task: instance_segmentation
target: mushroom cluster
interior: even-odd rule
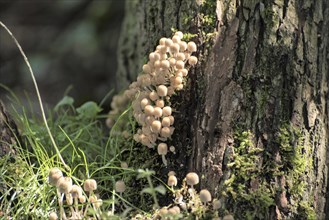
[[[108,127],[112,127],[115,122],[114,115],[116,115],[129,98],[132,102],[133,115],[140,127],[134,135],[134,140],[150,148],[154,148],[160,142],[166,142],[172,135],[174,131],[174,123],[173,110],[170,104],[170,97],[177,91],[184,89],[184,82],[190,67],[196,65],[198,58],[191,54],[197,51],[197,47],[195,43],[191,41],[186,43],[183,39],[183,32],[177,31],[172,38],[161,38],[155,51],[149,54],[149,61],[144,65],[142,74],[138,76],[137,81],[131,83],[128,89],[121,95],[114,97],[111,105],[112,109],[107,120]],[[174,146],[169,149],[174,151]],[[166,164],[166,160],[163,158],[164,164]],[[159,145],[163,147],[165,145]],[[166,153],[160,154],[165,155]]]
[[[92,204],[94,209],[99,208],[102,203],[102,199],[97,199],[93,192],[97,189],[97,182],[93,179],[89,179],[85,180],[83,187],[75,185],[70,177],[65,177],[60,169],[55,167],[50,170],[48,178],[50,186],[56,186],[59,205],[60,207],[60,219],[67,219],[63,206],[64,200],[66,204],[70,209],[70,215],[69,219],[82,219],[86,216],[88,208],[89,203],[86,203],[87,199],[85,195],[89,194],[88,201]],[[51,212],[48,219],[57,219],[57,215],[55,212]],[[84,212],[84,203],[86,207]],[[63,195],[65,195],[65,201]]]
[[[171,137],[174,131],[174,122],[173,111],[169,103],[170,98],[175,92],[183,89],[184,85],[184,79],[188,73],[188,66],[194,66],[197,62],[197,58],[191,54],[197,50],[195,42],[186,42],[182,40],[183,36],[183,32],[176,32],[172,38],[161,38],[155,51],[149,54],[149,62],[143,66],[143,74],[139,75],[136,82],[131,84],[125,94],[133,100],[132,104],[133,114],[136,120],[141,127],[134,136],[134,140],[152,149],[158,140],[164,142]]]
[[[119,130],[123,130],[125,126],[125,122],[123,120],[120,124],[120,121],[117,121],[117,120],[122,112],[127,108],[127,104],[128,105],[130,100],[129,99],[125,94],[118,94],[113,96],[111,104],[111,111],[109,111],[108,116],[106,120],[106,125],[110,130],[114,125],[115,123],[119,122],[118,126],[119,128]]]
[[[174,194],[175,199],[174,200],[174,204],[181,208],[184,211],[190,212],[196,215],[200,214],[204,217],[206,212],[211,215],[214,219],[218,219],[219,212],[218,212],[222,205],[221,204],[220,200],[216,199],[217,198],[212,199],[211,193],[206,189],[201,189],[198,193],[195,188],[199,183],[200,181],[198,174],[194,172],[190,172],[186,175],[182,188],[175,190],[174,188],[177,184],[177,180],[176,175],[174,171],[170,171],[168,174],[167,185],[170,186]],[[160,216],[166,216],[167,212],[166,209],[159,210]],[[226,218],[229,219],[234,219],[232,215],[227,215]],[[166,219],[165,217],[160,219]]]

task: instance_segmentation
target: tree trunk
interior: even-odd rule
[[[191,70],[185,91],[176,97],[175,135],[173,139],[178,153],[170,158],[172,169],[177,169],[182,178],[187,171],[195,171],[202,175],[201,188],[207,188],[223,202],[221,213],[232,213],[238,219],[316,219],[327,219],[329,210],[327,201],[328,179],[328,117],[329,51],[329,3],[325,0],[272,0],[265,3],[251,0],[199,0],[195,1],[185,0],[135,0],[127,1],[126,13],[118,56],[119,60],[118,77],[123,87],[135,79],[147,57],[161,37],[171,37],[171,28],[196,35],[192,39],[198,43],[200,64]]]
[[[8,114],[3,103],[0,101],[0,152],[0,158],[6,155],[10,154],[14,155],[15,153],[14,145],[18,144],[17,143],[17,138],[19,138],[17,130],[16,125],[9,115]]]

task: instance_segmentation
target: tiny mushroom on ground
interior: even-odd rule
[[[168,186],[169,186],[173,189],[174,186],[177,186],[177,179],[174,175],[170,175],[168,178],[168,183],[167,181]]]
[[[84,191],[89,192],[91,192],[97,189],[97,184],[95,180],[93,179],[89,179],[85,180],[84,184],[83,188],[84,186]]]
[[[193,188],[193,186],[198,184],[199,182],[199,178],[198,174],[195,173],[195,172],[191,172],[187,174],[186,177],[186,183],[191,186],[192,190]]]
[[[49,220],[57,220],[58,218],[57,214],[55,213],[57,212],[51,212],[49,215]]]
[[[212,200],[212,198],[210,192],[206,189],[202,189],[199,194],[200,199],[204,204],[205,205]]]
[[[168,151],[168,147],[167,144],[163,143],[160,143],[158,146],[158,154],[162,156],[162,160],[165,166],[167,166],[167,161],[165,157],[165,155],[166,155]]]
[[[122,193],[125,191],[126,187],[126,186],[123,180],[120,180],[116,182],[115,185],[115,191],[121,194]]]
[[[62,172],[59,168],[55,167],[56,168],[53,168],[50,170],[48,178],[49,180],[50,185],[56,186],[58,182],[58,181],[62,176],[63,178],[63,174]]]
[[[72,187],[72,179],[69,177],[63,177],[59,179],[58,184],[58,188],[61,194],[62,193],[67,194],[71,191]]]
[[[222,220],[234,220],[234,217],[231,215],[225,215]]]

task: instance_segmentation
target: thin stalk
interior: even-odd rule
[[[66,217],[65,212],[63,208],[63,198],[59,190],[60,189],[57,189],[57,193],[58,201],[60,209],[60,220],[64,220],[62,219],[66,220]]]
[[[8,26],[4,25],[0,20],[0,25],[4,28],[14,41],[24,59],[25,62],[28,67],[30,73],[32,78],[37,95],[41,112],[42,114],[43,120],[52,143],[61,161],[65,167],[66,169],[70,170],[70,169],[67,165],[62,157],[55,141],[53,137],[49,127],[47,121],[41,97],[36,80],[31,66],[22,48],[12,33],[7,27]]]
[[[159,206],[155,190],[154,189],[152,181],[149,175],[147,177],[148,183],[150,187],[153,191],[152,192],[152,196],[155,204],[155,208],[159,208]]]

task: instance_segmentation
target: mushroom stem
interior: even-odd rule
[[[77,214],[79,219],[80,217],[78,206],[78,199],[76,196],[74,199],[74,206],[76,214],[76,216]]]
[[[58,188],[57,187],[57,192],[58,202],[60,209],[60,220],[64,220],[62,219],[66,220],[67,219],[63,208],[63,198]]]
[[[193,186],[193,184],[189,190],[188,188],[189,195],[191,196],[192,200],[193,200],[195,196],[195,192]]]
[[[162,160],[164,165],[167,166],[167,161],[164,154],[163,156],[162,154]]]
[[[122,192],[120,192],[119,195],[120,195],[123,206],[127,209],[128,207],[124,200],[122,196]]]
[[[89,207],[89,201],[86,205],[85,210],[83,214],[84,218],[85,217],[87,216],[87,212]]]

